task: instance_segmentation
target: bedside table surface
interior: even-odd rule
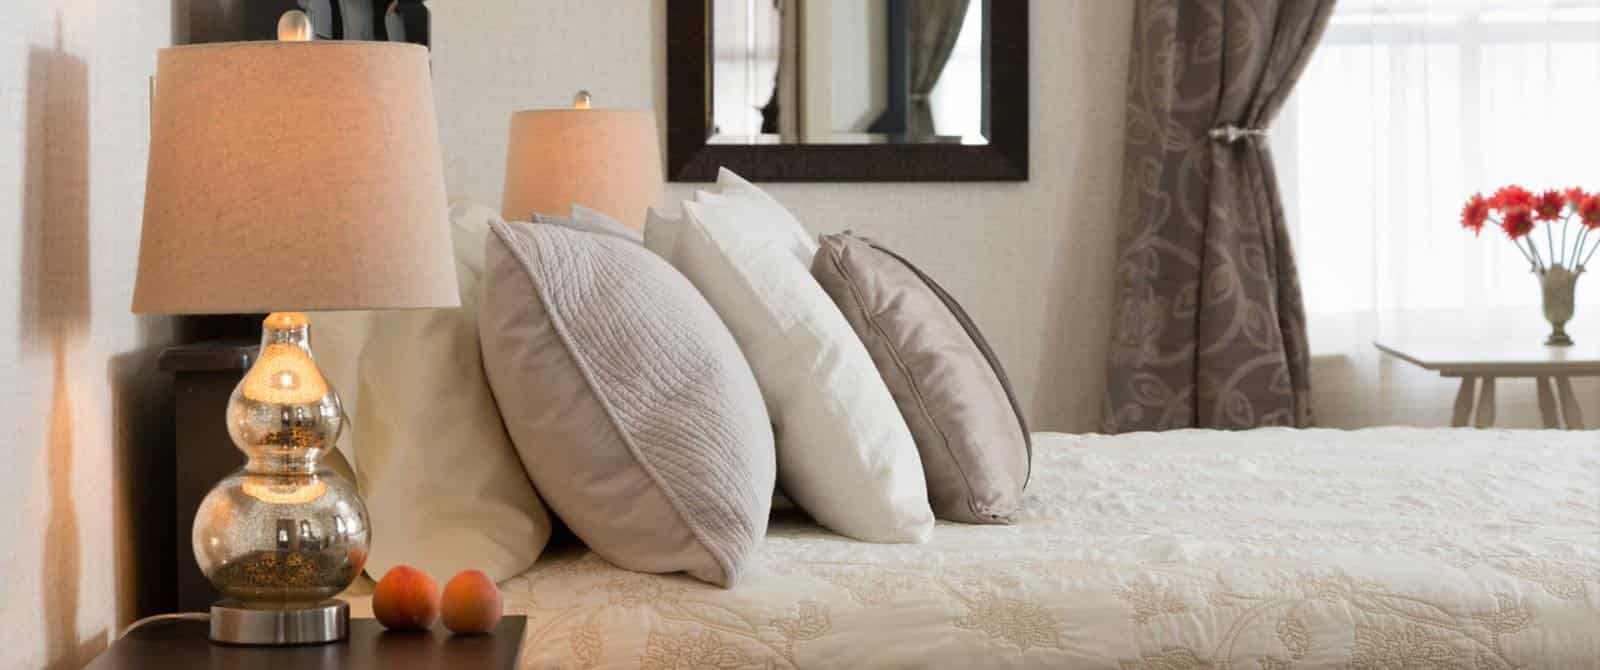
[[[216,644],[209,642],[209,623],[201,621],[164,621],[148,624],[116,643],[87,666],[84,670],[117,670],[183,668],[241,669],[372,670],[387,668],[399,670],[512,670],[517,666],[526,618],[521,616],[506,616],[492,635],[454,636],[441,626],[425,632],[388,632],[374,619],[351,619],[349,640],[337,643],[287,647],[250,647]]]
[[[251,367],[259,351],[259,338],[252,340],[233,338],[207,341],[189,344],[171,346],[163,350],[157,359],[160,370],[171,372],[246,371]]]

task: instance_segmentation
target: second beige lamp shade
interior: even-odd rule
[[[664,199],[662,168],[655,114],[650,110],[554,109],[517,112],[512,116],[502,214],[509,221],[530,221],[534,213],[565,216],[574,203],[602,212],[633,229],[643,229],[648,208],[661,205]]]

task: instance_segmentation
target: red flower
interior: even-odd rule
[[[1590,229],[1600,228],[1600,194],[1592,194],[1585,197],[1583,201],[1579,204],[1577,209],[1581,222]]]
[[[1490,203],[1494,208],[1504,211],[1509,211],[1517,209],[1529,209],[1535,204],[1535,197],[1532,193],[1517,185],[1510,185],[1500,189],[1492,196]]]
[[[1550,190],[1537,197],[1533,206],[1534,214],[1539,221],[1554,221],[1561,218],[1566,205],[1566,198],[1560,191]]]
[[[1500,226],[1511,240],[1516,240],[1525,236],[1532,232],[1535,226],[1531,210],[1526,208],[1518,208],[1507,211]]]
[[[1476,235],[1480,233],[1488,218],[1490,211],[1490,205],[1481,194],[1474,194],[1463,207],[1461,213],[1461,225],[1465,228],[1472,230]]]
[[[1575,208],[1579,207],[1588,196],[1588,194],[1582,188],[1574,187],[1565,190],[1563,194],[1567,202]]]

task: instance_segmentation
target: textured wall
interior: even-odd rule
[[[135,318],[129,312],[142,200],[148,123],[147,76],[153,72],[156,50],[172,38],[172,7],[170,0],[30,0],[6,5],[6,21],[0,24],[0,267],[7,276],[0,281],[0,492],[0,668],[79,667],[111,639],[117,623],[148,607],[162,569],[134,546],[162,546],[172,540],[153,519],[171,513],[143,494],[170,486],[154,458],[170,424],[165,377],[153,368],[157,347],[170,339],[167,320]]]
[[[1018,387],[1033,422],[1042,429],[1088,431],[1097,427],[1111,308],[1111,279],[1121,167],[1124,84],[1133,3],[1107,0],[1039,0],[1032,3],[1032,181],[1019,184],[841,184],[773,185],[770,190],[816,233],[851,229],[877,238],[922,265],[966,305],[990,337]],[[509,114],[513,109],[567,105],[574,90],[588,88],[601,106],[665,108],[665,0],[566,0],[529,3],[524,0],[478,0],[435,4],[435,70],[447,173],[451,195],[499,206]],[[693,185],[671,185],[668,199],[692,197]]]

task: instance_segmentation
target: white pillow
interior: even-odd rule
[[[535,213],[533,217],[535,223],[553,225],[588,233],[612,236],[638,244],[643,244],[642,232],[622,224],[604,213],[574,203],[571,207],[571,215],[567,217],[553,216]]]
[[[784,492],[821,524],[849,537],[872,542],[923,542],[931,535],[933,520],[918,451],[901,414],[866,350],[834,303],[809,274],[810,257],[799,258],[803,241],[816,248],[802,227],[777,203],[741,180],[730,192],[702,195],[696,202],[687,202],[673,253],[676,266],[702,293],[734,335],[754,371],[775,427],[779,483]]]
[[[655,208],[650,208],[647,212],[647,218],[643,233],[643,243],[647,249],[670,262],[675,262],[677,240],[683,225],[682,217],[672,216]]]
[[[799,262],[809,267],[819,246],[817,242],[789,211],[764,191],[725,168],[720,168],[715,190],[710,192],[702,190],[696,192],[696,201],[714,204],[725,199],[751,209],[753,222],[763,226],[776,242],[792,253]],[[675,217],[652,207],[647,213],[647,219],[643,234],[643,242],[647,248],[666,259],[675,262],[678,237],[683,227],[683,217]]]
[[[489,222],[500,218],[492,209],[459,203],[451,208],[452,234],[462,306],[458,309],[331,313],[313,316],[313,350],[334,383],[345,382],[340,395],[361,401],[344,406],[351,419],[345,432],[357,457],[359,485],[371,518],[373,538],[366,571],[379,577],[398,564],[411,564],[442,580],[464,569],[479,569],[497,583],[526,571],[540,555],[550,536],[551,522],[506,432],[482,367],[477,322]]]
[[[773,241],[789,251],[804,267],[809,268],[820,245],[787,209],[764,191],[725,168],[720,168],[717,182],[718,192],[714,194],[703,191],[697,192],[697,200],[704,201],[718,197],[731,199],[751,208],[758,220],[765,226]]]

